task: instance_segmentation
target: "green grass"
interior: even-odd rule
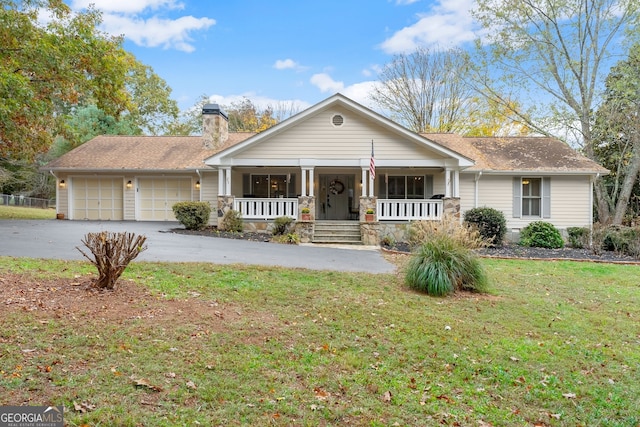
[[[55,209],[46,209],[32,208],[20,207],[12,206],[0,205],[0,219],[56,219],[56,214]]]
[[[70,425],[292,425],[311,426],[345,425],[368,426],[460,425],[637,426],[640,422],[640,341],[639,266],[586,263],[482,260],[490,282],[490,295],[470,294],[439,299],[408,290],[399,275],[371,275],[258,267],[199,264],[132,263],[122,277],[151,292],[149,298],[121,302],[142,315],[120,318],[102,314],[13,310],[4,306],[0,311],[0,404],[62,404],[66,406],[65,421]],[[74,277],[92,272],[89,263],[0,258],[0,278],[6,272],[22,273],[38,284],[52,277]],[[133,383],[141,379],[161,391]]]

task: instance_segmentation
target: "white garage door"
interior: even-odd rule
[[[176,221],[175,217],[173,213],[172,207],[176,202],[192,200],[191,178],[138,178],[138,185],[139,190],[138,201],[138,219],[152,221]]]
[[[90,178],[76,177],[72,179],[72,219],[107,220],[123,220],[123,177],[105,178]]]

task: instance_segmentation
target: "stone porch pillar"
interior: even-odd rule
[[[449,216],[457,219],[461,219],[461,214],[460,197],[446,197],[442,199],[443,205],[443,217]]]
[[[235,197],[233,196],[229,196],[219,195],[217,200],[218,222],[218,229],[224,230],[223,225],[221,220],[227,212],[233,209]]]

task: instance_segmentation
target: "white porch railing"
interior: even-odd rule
[[[442,200],[436,199],[422,199],[418,200],[394,199],[377,199],[377,220],[442,220],[443,205]]]
[[[236,198],[234,201],[234,210],[239,211],[242,215],[242,219],[273,219],[279,217],[286,216],[297,220],[298,212],[298,198]]]

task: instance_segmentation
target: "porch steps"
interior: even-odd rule
[[[362,238],[360,228],[360,223],[357,221],[316,221],[314,229],[313,243],[353,244],[362,244]]]

